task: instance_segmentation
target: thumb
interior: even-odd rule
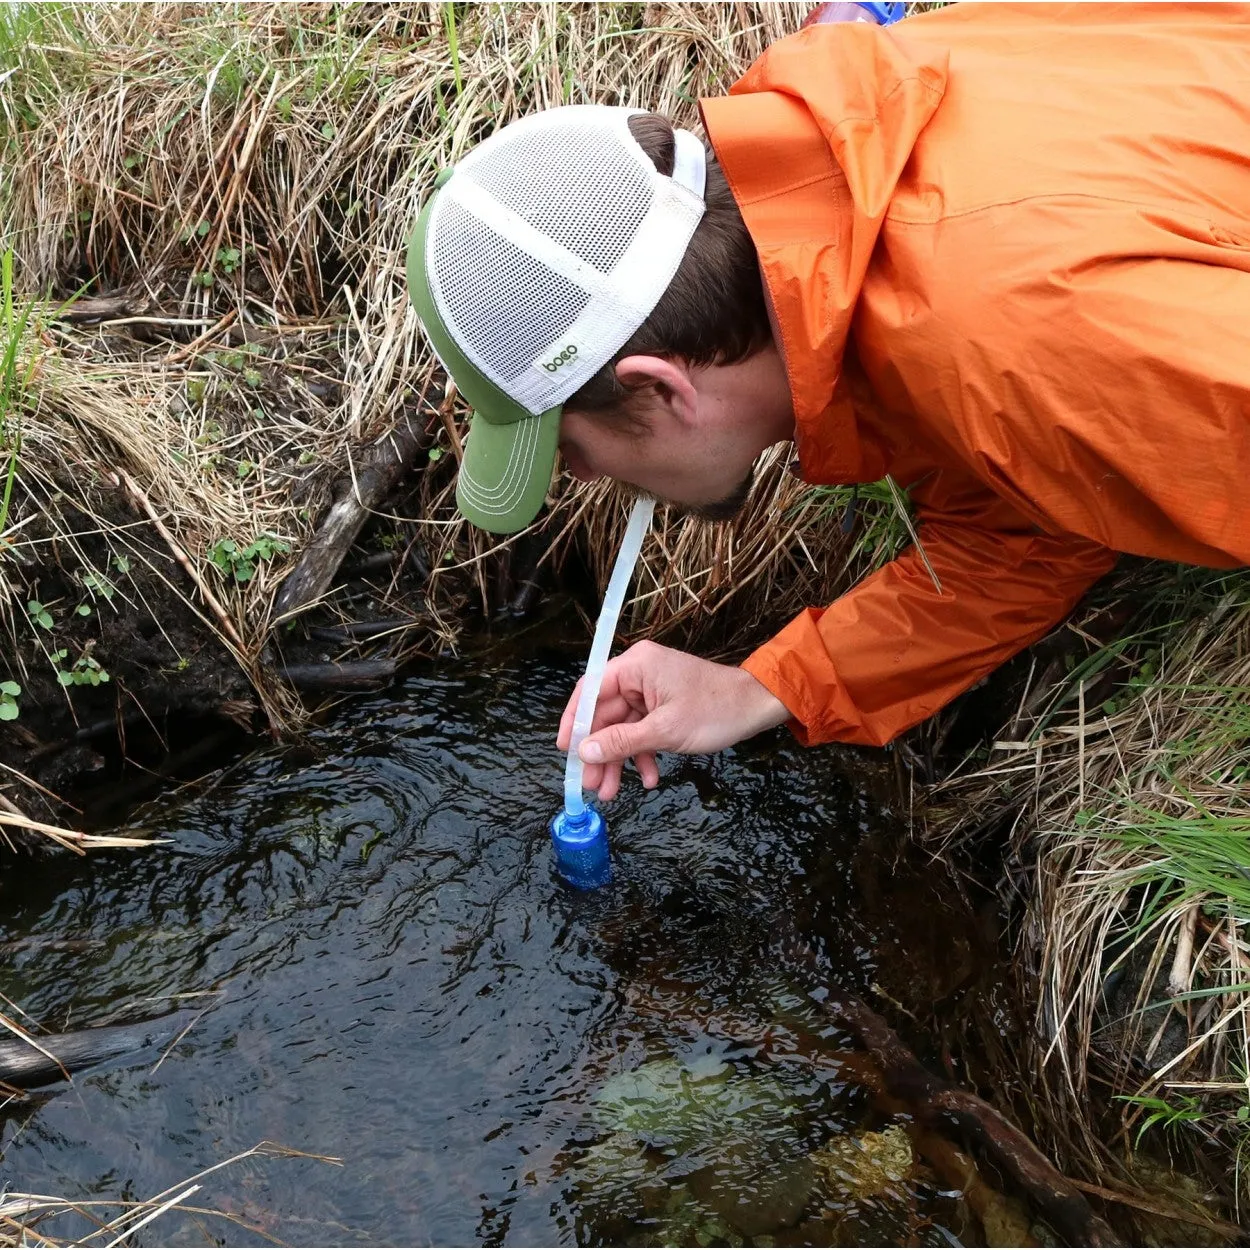
[[[623,761],[643,752],[652,752],[664,748],[653,714],[634,722],[621,722],[589,735],[582,743],[579,749],[579,757],[586,763],[607,763]]]

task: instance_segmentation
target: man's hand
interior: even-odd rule
[[[624,761],[632,757],[646,788],[657,786],[659,777],[655,753],[662,750],[684,753],[711,753],[786,721],[790,714],[784,704],[742,668],[714,663],[649,642],[641,642],[607,663],[591,730],[578,752],[585,763],[584,784],[606,802],[618,793]],[[580,680],[563,714],[556,745],[567,752],[581,686]]]

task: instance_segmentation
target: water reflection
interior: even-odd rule
[[[157,1072],[124,1063],[84,1075],[4,1135],[4,1174],[27,1190],[147,1195],[264,1138],[345,1159],[341,1170],[313,1162],[249,1160],[206,1194],[290,1243],[395,1244],[766,1244],[785,1227],[784,1244],[942,1240],[925,1222],[947,1202],[917,1177],[858,1193],[820,1153],[831,1139],[881,1128],[839,1070],[839,1039],[806,1002],[814,968],[789,960],[796,924],[821,952],[820,972],[862,990],[882,975],[882,953],[899,940],[882,917],[912,907],[929,884],[871,874],[884,908],[863,913],[863,840],[883,824],[835,751],[802,752],[779,735],[713,760],[668,761],[660,791],[629,787],[609,812],[617,876],[606,890],[578,895],[553,876],[545,825],[559,800],[560,764],[550,741],[575,665],[530,657],[483,668],[447,665],[413,676],[400,691],[356,704],[298,748],[265,752],[234,765],[196,796],[156,803],[141,822],[172,839],[164,849],[67,865],[28,889],[6,883],[0,942],[31,938],[12,955],[4,991],[49,1024],[100,1022],[124,1003],[214,989],[216,1003]],[[200,1243],[203,1229],[173,1220],[155,1226],[149,1242]]]

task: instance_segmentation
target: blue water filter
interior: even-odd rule
[[[553,818],[549,827],[555,854],[556,869],[568,883],[579,889],[592,889],[607,884],[611,877],[611,870],[606,822],[598,811],[588,805],[575,815],[562,808]]]
[[[592,889],[608,883],[611,874],[606,822],[596,810],[585,802],[583,790],[584,768],[579,749],[592,727],[600,688],[608,660],[608,655],[630,577],[655,507],[654,500],[643,497],[635,501],[609,580],[596,627],[571,730],[564,780],[564,805],[549,824],[559,875],[578,889]]]

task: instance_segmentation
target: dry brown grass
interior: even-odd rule
[[[1250,576],[1156,569],[1135,575],[1123,588],[1142,605],[1127,629],[1110,645],[1094,648],[1009,727],[980,768],[966,769],[936,789],[947,802],[941,836],[956,840],[1001,814],[1023,864],[1037,866],[1023,876],[1027,910],[1019,936],[1022,981],[1036,1006],[1027,1046],[1057,1148],[1071,1166],[1121,1166],[1141,1139],[1155,1148],[1216,1147],[1216,1157],[1229,1161],[1229,1196],[1242,1203],[1249,1194],[1243,1156],[1250,1138],[1250,851]],[[1089,1113],[1091,1092],[1111,1101],[1120,1130],[1111,1140],[1095,1129]]]
[[[364,449],[439,394],[439,379],[406,297],[402,268],[407,233],[436,173],[496,127],[537,107],[588,100],[645,106],[693,124],[697,96],[723,89],[767,44],[796,27],[807,4],[710,5],[287,5],[33,6],[9,16],[0,95],[10,167],[0,203],[20,294],[45,296],[21,361],[34,368],[20,420],[22,450],[0,572],[11,590],[1,610],[16,638],[29,579],[52,542],[72,554],[79,579],[108,576],[124,594],[127,580],[96,567],[75,534],[101,529],[125,561],[148,560],[151,522],[183,571],[160,574],[245,668],[275,728],[299,723],[300,705],[265,666],[275,590],[312,529],[334,479],[349,473]],[[729,527],[663,516],[648,549],[631,628],[690,637],[729,604],[719,641],[738,642],[830,590],[823,556],[837,530],[815,511],[794,509],[802,493],[780,453],[767,457],[748,515]],[[457,519],[451,496],[454,454],[425,473],[414,516],[395,518],[415,530],[434,573],[429,590],[431,641],[447,642],[466,606],[486,597],[484,568],[502,547]],[[602,576],[617,532],[602,490],[560,480],[540,532],[553,543],[547,564],[579,551]],[[215,568],[209,554],[225,539],[243,547],[264,534],[284,544],[245,585]],[[56,318],[60,301],[82,290],[128,292],[128,308],[91,327]],[[431,428],[441,447],[453,454],[466,415],[457,409],[451,429]],[[131,545],[110,501],[128,511],[145,542]]]

